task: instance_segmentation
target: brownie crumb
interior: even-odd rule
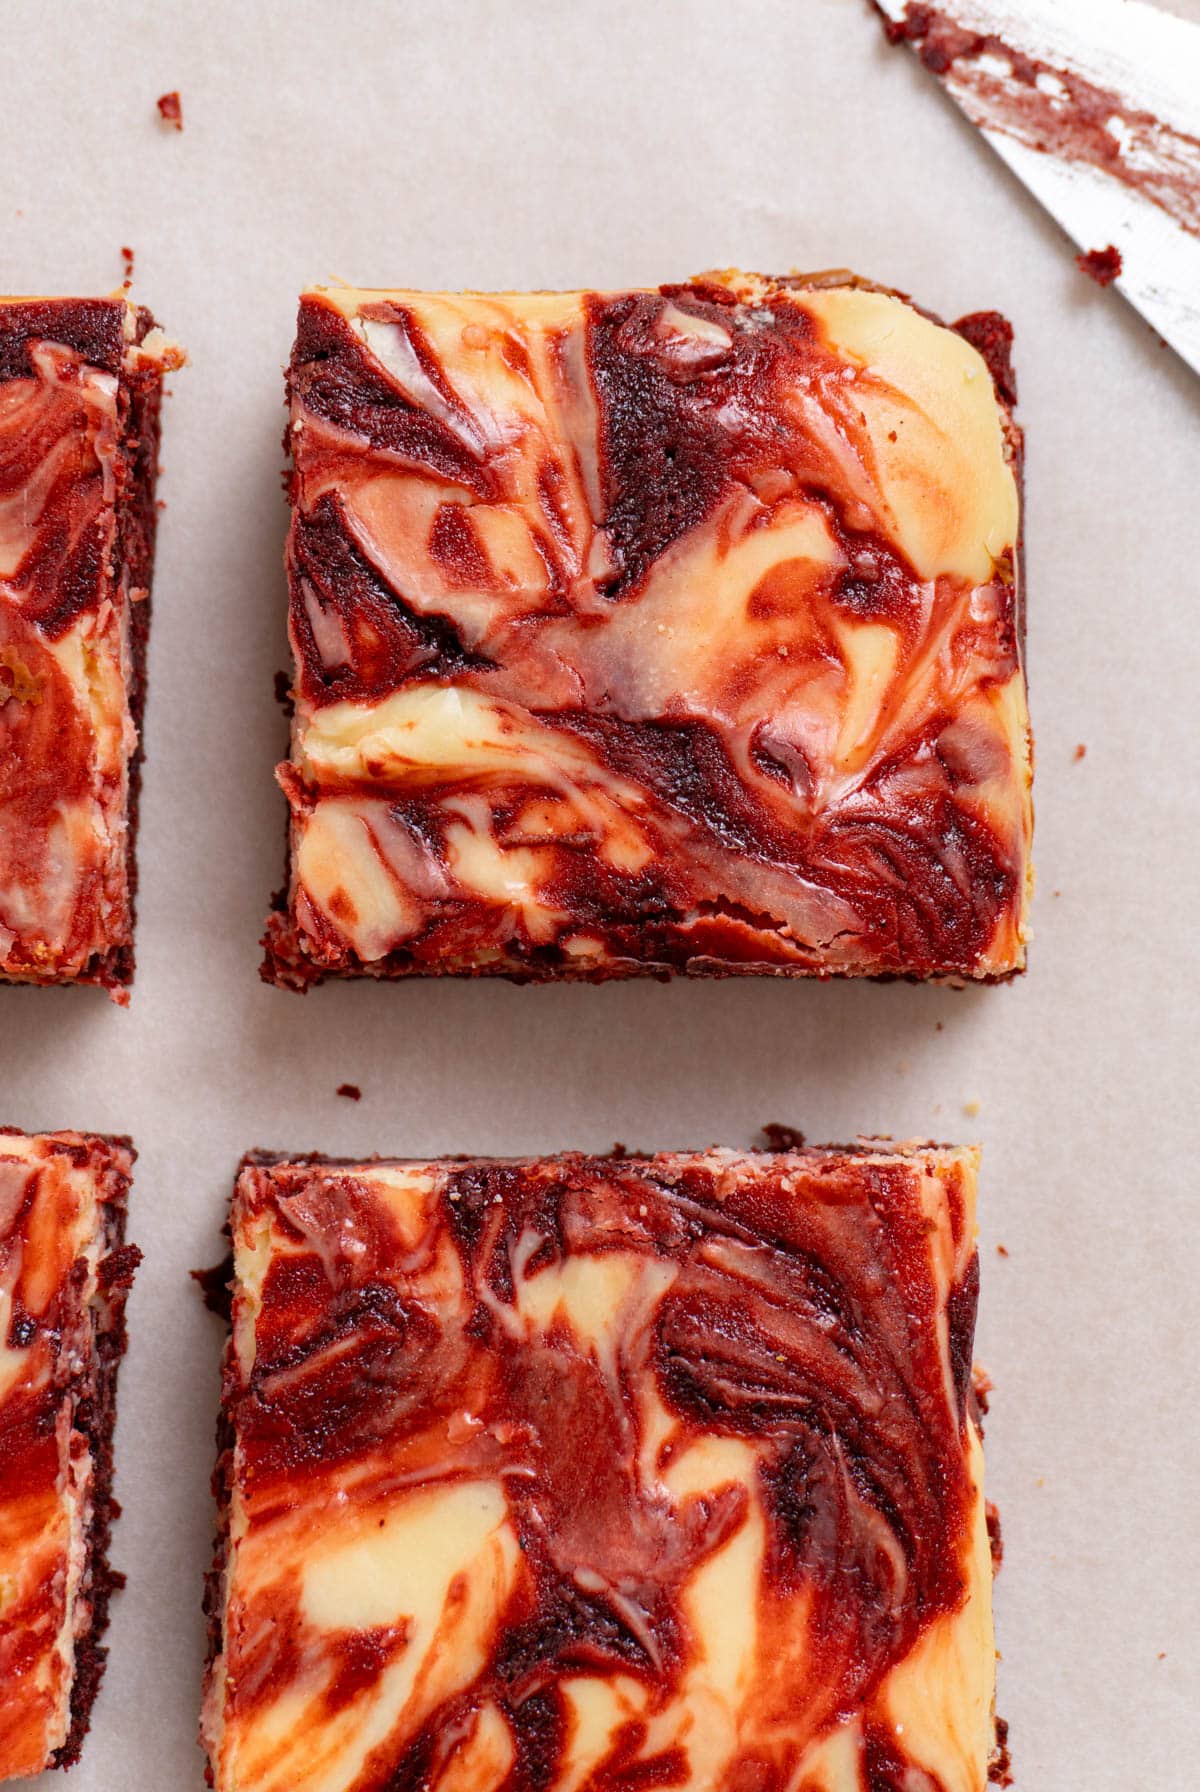
[[[294,713],[294,701],[291,689],[291,676],[286,670],[277,670],[274,675],[274,692],[275,700],[282,710],[285,716],[290,719]]]
[[[1123,261],[1120,251],[1111,244],[1102,249],[1095,249],[1076,255],[1076,265],[1095,282],[1104,287],[1112,284],[1123,272]]]
[[[115,1289],[128,1290],[132,1285],[134,1275],[143,1258],[142,1250],[136,1244],[122,1244],[111,1251],[99,1265],[98,1279],[100,1288],[107,1293]]]
[[[190,1271],[191,1279],[197,1283],[207,1309],[228,1323],[232,1315],[232,1281],[234,1270],[232,1251],[221,1262],[211,1268]]]
[[[767,1123],[760,1129],[767,1142],[766,1149],[777,1152],[798,1151],[804,1149],[805,1135],[801,1130],[789,1125],[778,1123]]]
[[[934,21],[933,8],[909,3],[900,19],[891,19],[880,7],[884,32],[888,43],[895,45],[911,42],[916,43],[929,32]]]
[[[1010,1787],[1014,1784],[1011,1769],[1011,1755],[1008,1743],[1009,1726],[1006,1720],[997,1716],[995,1720],[995,1729],[996,1743],[994,1756],[989,1766],[989,1783],[1004,1788]]]
[[[927,69],[940,77],[946,75],[959,59],[972,61],[988,50],[1000,47],[1009,57],[1014,78],[1030,86],[1036,78],[1037,66],[1031,59],[1003,44],[994,35],[969,29],[933,6],[908,0],[902,18],[885,22],[885,34],[892,44],[910,43]]]
[[[1073,758],[1076,763],[1086,758],[1087,748],[1085,743],[1080,743],[1075,747]]]
[[[969,314],[955,321],[953,329],[976,349],[989,369],[997,393],[1003,402],[1014,409],[1018,399],[1016,376],[1012,358],[1014,335],[1012,325],[1002,314],[992,311],[984,311]]]
[[[362,1098],[362,1090],[356,1083],[344,1082],[337,1086],[336,1094],[340,1097],[357,1102]]]
[[[134,275],[135,255],[133,247],[122,245],[120,251],[124,266],[123,283],[127,288],[131,283]]]
[[[173,90],[160,96],[156,102],[158,111],[163,122],[174,127],[178,132],[183,130],[182,106],[179,91]]]
[[[1001,1243],[996,1244],[996,1254],[1005,1259],[1009,1258],[1010,1253],[1007,1247]]]

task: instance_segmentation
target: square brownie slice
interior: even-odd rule
[[[112,1449],[118,1364],[125,1348],[124,1303],[140,1253],[124,1241],[126,1202],[134,1153],[128,1141],[67,1132],[36,1136],[0,1129],[0,1779],[30,1775],[77,1760],[105,1665],[104,1635],[111,1592],[124,1582],[108,1565],[109,1534],[117,1510],[112,1491]]]
[[[773,279],[730,272],[659,290],[489,295],[315,289],[303,295],[289,376],[292,521],[287,549],[295,672],[291,755],[279,774],[290,804],[289,881],[267,926],[265,977],[301,989],[329,975],[496,974],[525,979],[752,973],[999,980],[1023,967],[1030,877],[1030,743],[1022,667],[1018,435],[1004,319],[982,313],[948,329],[900,297],[843,275]]]
[[[564,1792],[576,1788],[689,1787],[701,1792],[794,1787],[833,1792],[916,1785],[981,1792],[997,1749],[990,1557],[971,1355],[977,1284],[973,1150],[868,1148],[433,1162],[246,1159],[232,1201],[233,1294],[218,1472],[219,1538],[207,1599],[212,1640],[202,1729],[216,1792]]]
[[[146,644],[156,519],[155,497],[162,380],[183,359],[146,310],[117,299],[0,299],[0,981],[102,984],[121,1003],[132,978],[136,831]]]

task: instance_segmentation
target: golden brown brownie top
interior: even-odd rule
[[[979,352],[893,295],[850,284],[803,286],[731,274],[661,291],[488,296],[321,291],[305,294],[291,372],[294,512],[289,551],[297,679],[292,761],[282,774],[293,808],[293,886],[274,944],[298,980],[342,968],[601,970],[659,966],[1003,975],[1022,963],[1030,823],[1027,721],[1018,643],[1016,435]]]
[[[67,1740],[75,1649],[75,1604],[86,1554],[86,1522],[93,1467],[82,1438],[72,1432],[72,1379],[85,1374],[93,1346],[89,1310],[105,1245],[104,1202],[123,1198],[131,1160],[126,1147],[70,1134],[30,1137],[0,1131],[0,1689],[0,1779],[38,1772]]]
[[[179,357],[149,325],[149,317],[123,300],[25,300],[0,300],[0,977],[39,981],[78,976],[106,952],[130,939],[126,817],[127,769],[135,738],[127,691],[131,663],[129,605],[146,594],[128,589],[119,516],[133,449],[125,440],[129,380],[156,378]]]
[[[967,1396],[975,1300],[974,1153],[924,1149],[879,1155],[710,1153],[532,1162],[248,1166],[234,1204],[235,1296],[225,1395],[233,1430],[223,1652],[210,1679],[204,1726],[219,1792],[380,1792],[397,1787],[523,1792],[654,1786],[843,1792],[900,1784],[909,1766],[945,1792],[981,1792],[993,1743],[990,1584],[979,1440]]]

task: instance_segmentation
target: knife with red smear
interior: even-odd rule
[[[1200,26],[1135,0],[955,0],[936,6],[904,0],[876,0],[891,41],[909,45],[1005,162],[1075,241],[1080,266],[1103,284],[1113,283],[1195,370],[1200,373]]]

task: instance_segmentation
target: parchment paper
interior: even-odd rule
[[[6,0],[0,144],[0,282],[8,291],[95,292],[119,284],[122,243],[136,249],[135,292],[191,350],[167,411],[149,701],[137,982],[128,1013],[93,991],[0,991],[0,1121],[131,1132],[140,1150],[130,1229],[147,1253],[129,1310],[133,1342],[120,1387],[118,1560],[131,1579],[115,1607],[109,1672],[71,1792],[199,1792],[196,1728],[220,1325],[203,1310],[186,1272],[214,1260],[234,1165],[246,1146],[419,1154],[748,1143],[763,1120],[791,1120],[817,1141],[871,1132],[984,1140],[981,1357],[997,1384],[986,1442],[1007,1545],[997,1600],[1001,1699],[1024,1792],[1181,1790],[1194,1784],[1200,1627],[1193,1546],[1200,1207],[1192,1144],[1198,1076],[1197,674],[1200,670],[1200,387],[1129,308],[1079,274],[1064,241],[909,56],[889,49],[865,0],[482,0],[100,5]],[[282,864],[283,803],[271,775],[286,740],[271,677],[285,662],[280,378],[300,287],[312,278],[455,288],[653,283],[729,263],[767,271],[845,265],[909,291],[946,317],[994,304],[1014,319],[1028,462],[1029,661],[1038,749],[1035,938],[1028,976],[1012,988],[971,992],[759,982],[523,990],[488,984],[330,985],[302,999],[259,984],[257,936]],[[160,125],[154,99],[172,87],[182,93],[184,133]],[[363,1087],[357,1106],[334,1095],[343,1080]]]

